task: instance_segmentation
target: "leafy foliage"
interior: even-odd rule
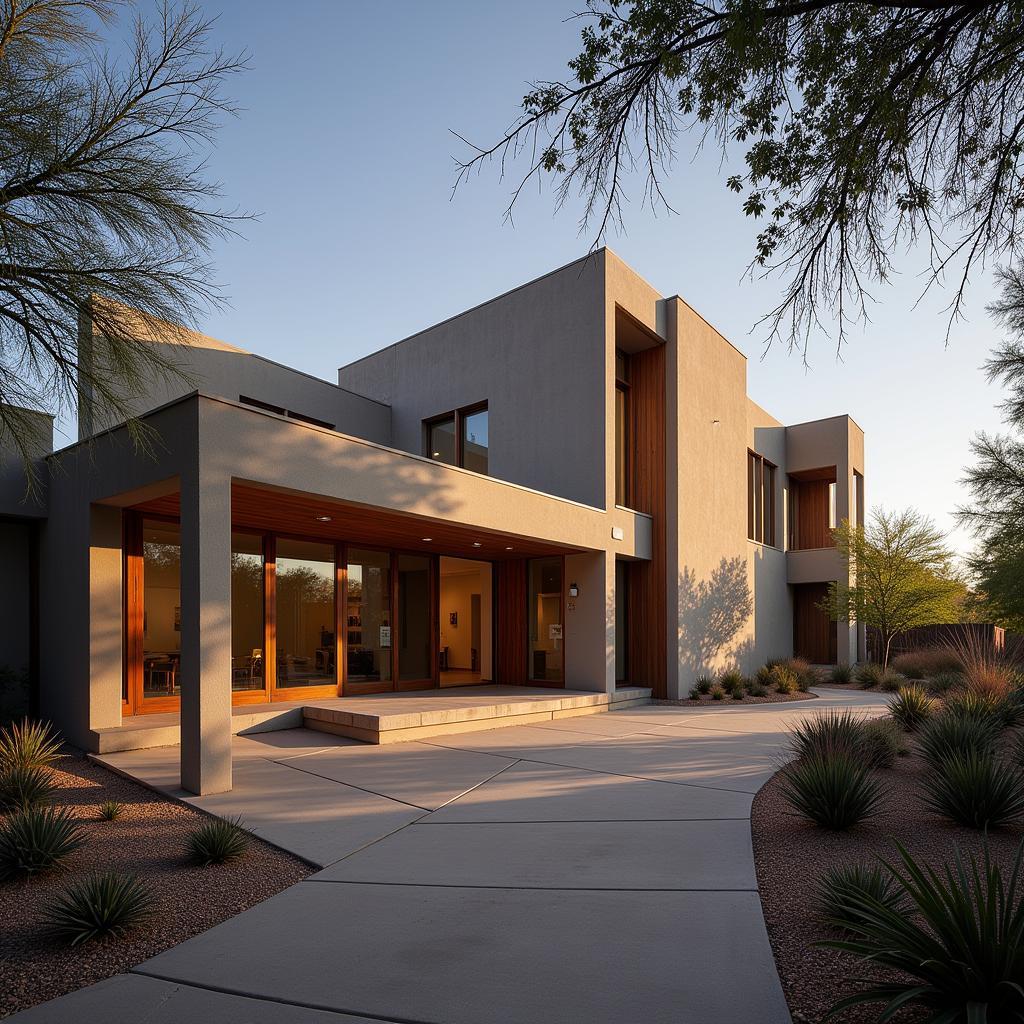
[[[869,894],[848,890],[844,898],[845,926],[851,934],[841,939],[821,941],[820,945],[851,953],[858,958],[861,970],[876,973],[872,979],[856,978],[856,990],[833,1006],[831,1014],[862,1004],[881,1004],[878,1020],[887,1020],[902,1007],[926,1012],[929,1021],[963,1024],[1021,1020],[1024,1015],[1024,992],[1020,983],[1024,969],[1024,843],[1006,874],[985,849],[983,858],[970,857],[967,863],[958,850],[953,862],[936,869],[919,863],[901,846],[898,864],[884,863],[884,869],[897,888],[902,901],[889,907]]]
[[[13,814],[0,823],[0,880],[8,880],[24,875],[29,875],[52,869],[65,857],[83,845],[86,838],[81,827],[66,810],[47,806],[36,806]]]
[[[846,830],[876,813],[883,796],[883,789],[864,762],[846,753],[819,754],[790,763],[781,773],[781,786],[783,795],[797,813],[823,828],[834,830]]]
[[[893,699],[889,703],[889,712],[893,719],[897,722],[908,732],[914,732],[935,713],[935,703],[923,688],[917,685],[900,687]]]
[[[839,864],[827,868],[819,880],[815,901],[817,913],[835,927],[846,929],[853,923],[864,920],[864,903],[873,903],[897,912],[905,905],[905,898],[901,886],[882,867],[862,864]]]
[[[92,875],[70,886],[46,907],[44,921],[52,933],[74,945],[105,935],[120,935],[130,927],[149,918],[154,911],[154,898],[148,887],[135,876],[108,872]]]
[[[1009,764],[989,754],[972,752],[953,754],[943,760],[926,779],[926,804],[940,814],[960,824],[977,829],[989,829],[1024,817],[1024,776]]]
[[[15,764],[0,771],[0,809],[5,811],[26,809],[49,801],[55,789],[51,770],[45,767]]]
[[[49,723],[26,718],[19,723],[14,723],[0,730],[0,768],[8,768],[13,766],[32,767],[45,767],[51,765],[59,758],[61,750],[61,742]]]
[[[189,857],[196,863],[202,865],[221,864],[242,856],[248,848],[250,839],[249,835],[243,828],[240,818],[225,819],[217,818],[199,824],[190,833],[187,839]]]

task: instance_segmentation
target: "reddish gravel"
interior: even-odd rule
[[[203,868],[190,865],[184,855],[184,839],[193,826],[207,819],[201,812],[166,799],[91,762],[79,753],[69,753],[58,761],[56,805],[66,807],[87,824],[88,843],[69,857],[57,872],[23,882],[0,884],[0,1018],[124,971],[142,961],[237,914],[307,876],[313,869],[303,862],[254,838],[245,855],[236,862]],[[106,939],[71,948],[48,937],[39,921],[43,906],[60,888],[92,870],[121,870],[139,875],[155,893],[155,913],[151,920],[119,938]],[[98,806],[108,799],[123,804],[123,817],[111,822],[98,819]]]
[[[708,695],[704,695],[698,699],[691,699],[687,698],[676,700],[658,699],[650,702],[655,705],[664,705],[694,707],[711,707],[717,710],[732,707],[741,707],[745,705],[790,702],[816,699],[814,694],[797,691],[791,694],[781,694],[774,691],[763,697],[753,697],[746,694],[742,700],[737,701],[727,694],[722,699],[716,700]]]
[[[894,768],[880,773],[889,789],[880,815],[845,834],[825,831],[791,816],[789,805],[782,799],[778,775],[769,781],[755,797],[751,816],[756,867],[764,915],[783,987],[795,1024],[818,1024],[829,1008],[844,992],[843,977],[866,975],[852,956],[837,951],[811,947],[811,942],[833,936],[812,911],[812,897],[821,873],[835,863],[872,862],[878,853],[892,860],[898,856],[894,843],[897,839],[915,856],[935,864],[949,858],[955,844],[965,852],[981,850],[981,833],[949,824],[922,805],[924,762],[915,754],[898,760]],[[1019,828],[990,832],[990,848],[995,858],[1007,867],[1012,861],[1022,834]],[[833,1020],[845,1022],[875,1022],[878,1016],[878,1006],[850,1012]],[[895,1019],[902,1022],[920,1019],[909,1013]]]

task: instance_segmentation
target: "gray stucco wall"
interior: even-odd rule
[[[0,669],[8,668],[20,671],[28,668],[30,657],[30,578],[32,523],[0,518],[0,562],[3,566],[3,584],[0,588]]]
[[[417,454],[423,453],[423,419],[487,400],[489,409],[490,475],[549,493],[605,508],[606,382],[604,283],[605,252],[599,252],[340,369],[339,384],[392,405],[392,446]]]
[[[26,426],[22,443],[36,474],[35,488],[29,492],[23,453],[11,438],[0,428],[0,517],[38,518],[46,515],[48,472],[44,457],[52,451],[53,439],[53,417],[48,414],[30,410],[17,409]]]

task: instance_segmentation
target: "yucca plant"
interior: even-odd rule
[[[202,865],[221,864],[241,856],[248,848],[250,836],[244,829],[240,818],[223,819],[217,818],[203,822],[191,831],[187,840],[188,854],[193,861]]]
[[[697,677],[695,681],[694,687],[699,693],[704,695],[709,694],[714,684],[713,678],[706,674],[702,674]]]
[[[944,704],[944,712],[948,715],[957,717],[991,721],[996,727],[1001,728],[1005,725],[1002,698],[968,689],[961,689],[947,695]]]
[[[869,689],[879,684],[884,675],[884,671],[881,666],[875,663],[868,662],[858,666],[854,672],[854,678],[859,685],[865,689]]]
[[[846,663],[839,663],[832,668],[830,674],[831,681],[838,684],[849,684],[853,679],[853,671],[850,665]]]
[[[855,756],[845,753],[817,755],[793,762],[781,772],[781,784],[784,797],[798,815],[806,818],[823,828],[834,830],[846,830],[876,813],[883,796],[883,789],[866,765]]]
[[[81,827],[66,810],[45,806],[37,806],[13,814],[0,823],[0,881],[45,871],[54,867],[65,857],[84,844],[85,836]]]
[[[920,864],[900,845],[898,864],[881,863],[903,898],[897,906],[888,906],[868,894],[848,893],[843,904],[848,913],[846,938],[824,940],[817,944],[852,954],[860,960],[861,975],[848,980],[855,990],[832,1007],[826,1020],[860,1004],[881,1004],[877,1020],[890,1021],[901,1009],[923,1011],[922,1019],[935,1024],[992,1024],[1024,1021],[1024,847],[1022,843],[1007,874],[991,858],[986,844],[982,860],[972,855],[967,864],[958,849],[953,862],[938,869]]]
[[[890,715],[907,732],[915,731],[935,713],[935,704],[924,689],[916,684],[899,688],[895,696],[888,704]]]
[[[123,805],[114,800],[106,800],[100,806],[98,810],[99,816],[102,820],[113,821],[121,817],[123,813]]]
[[[815,908],[818,914],[835,927],[845,929],[852,923],[861,919],[863,903],[871,901],[887,908],[898,909],[904,905],[905,900],[901,887],[880,865],[851,864],[828,867],[819,880],[815,900]]]
[[[732,669],[721,673],[718,680],[719,684],[730,696],[736,689],[743,690],[745,681],[743,674],[739,670]]]
[[[789,748],[796,757],[803,758],[834,753],[845,753],[855,757],[860,753],[862,742],[862,721],[849,710],[838,710],[833,709],[818,712],[803,719],[790,729]]]
[[[938,813],[958,823],[972,828],[985,829],[998,826],[1024,817],[1024,776],[1003,760],[990,755],[975,752],[967,754],[954,754],[943,760],[934,772],[927,777],[925,803]]]
[[[46,767],[15,764],[0,770],[0,810],[7,811],[24,809],[49,801],[55,789],[52,772]]]
[[[71,885],[48,905],[44,912],[44,922],[52,933],[74,945],[105,935],[120,935],[131,926],[142,922],[153,914],[154,899],[150,889],[135,876],[108,872],[93,875]]]
[[[861,755],[870,767],[876,769],[885,769],[892,768],[898,757],[905,755],[908,751],[907,740],[901,728],[891,719],[880,718],[864,722],[861,728]]]
[[[26,718],[22,722],[13,724],[0,730],[0,768],[4,769],[15,766],[30,767],[46,767],[55,762],[60,755],[61,743],[48,722],[32,721]]]
[[[920,730],[917,739],[920,752],[932,769],[938,770],[943,761],[954,755],[966,755],[974,753],[987,756],[995,753],[999,735],[998,724],[993,717],[976,718],[963,717],[944,711],[925,723]]]

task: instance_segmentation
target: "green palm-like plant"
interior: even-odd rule
[[[794,762],[786,767],[781,774],[781,784],[784,797],[798,815],[806,818],[823,828],[834,830],[846,830],[876,813],[885,792],[862,759],[847,753],[838,752],[830,754],[817,754]]]
[[[818,945],[854,954],[865,971],[895,971],[910,977],[905,981],[863,977],[848,980],[858,989],[834,1004],[826,1020],[854,1006],[881,1003],[878,1021],[888,1021],[903,1008],[924,1010],[930,1024],[1006,1024],[1024,1021],[1024,843],[1019,848],[1007,875],[992,860],[986,843],[982,861],[972,855],[967,864],[958,849],[953,862],[938,869],[918,864],[901,845],[899,864],[881,863],[901,894],[901,902],[891,907],[868,892],[848,891],[844,898],[846,938],[820,941]]]
[[[48,722],[32,721],[27,718],[20,723],[16,722],[0,730],[0,768],[23,767],[46,767],[55,762],[61,754],[61,742]]]
[[[935,713],[935,703],[923,688],[917,685],[903,686],[898,689],[895,696],[888,704],[890,714],[907,732],[914,732],[928,719]]]
[[[37,806],[13,814],[0,824],[0,882],[21,876],[39,873],[53,868],[66,856],[84,844],[85,836],[81,827],[65,809]]]
[[[119,935],[132,925],[142,922],[153,913],[153,896],[149,889],[135,876],[110,872],[93,875],[70,886],[47,906],[43,918],[51,932],[75,945],[106,934]]]
[[[975,752],[966,754],[953,754],[941,762],[935,771],[928,776],[925,803],[938,813],[968,827],[982,829],[998,826],[1024,817],[1024,775],[1002,760],[990,755]]]
[[[0,770],[0,810],[7,811],[25,809],[49,801],[55,789],[51,770],[41,766],[30,766],[15,764]]]
[[[188,836],[187,845],[190,858],[196,863],[203,865],[221,864],[241,856],[248,847],[250,839],[249,833],[245,831],[240,818],[226,819],[217,818],[201,823]]]

